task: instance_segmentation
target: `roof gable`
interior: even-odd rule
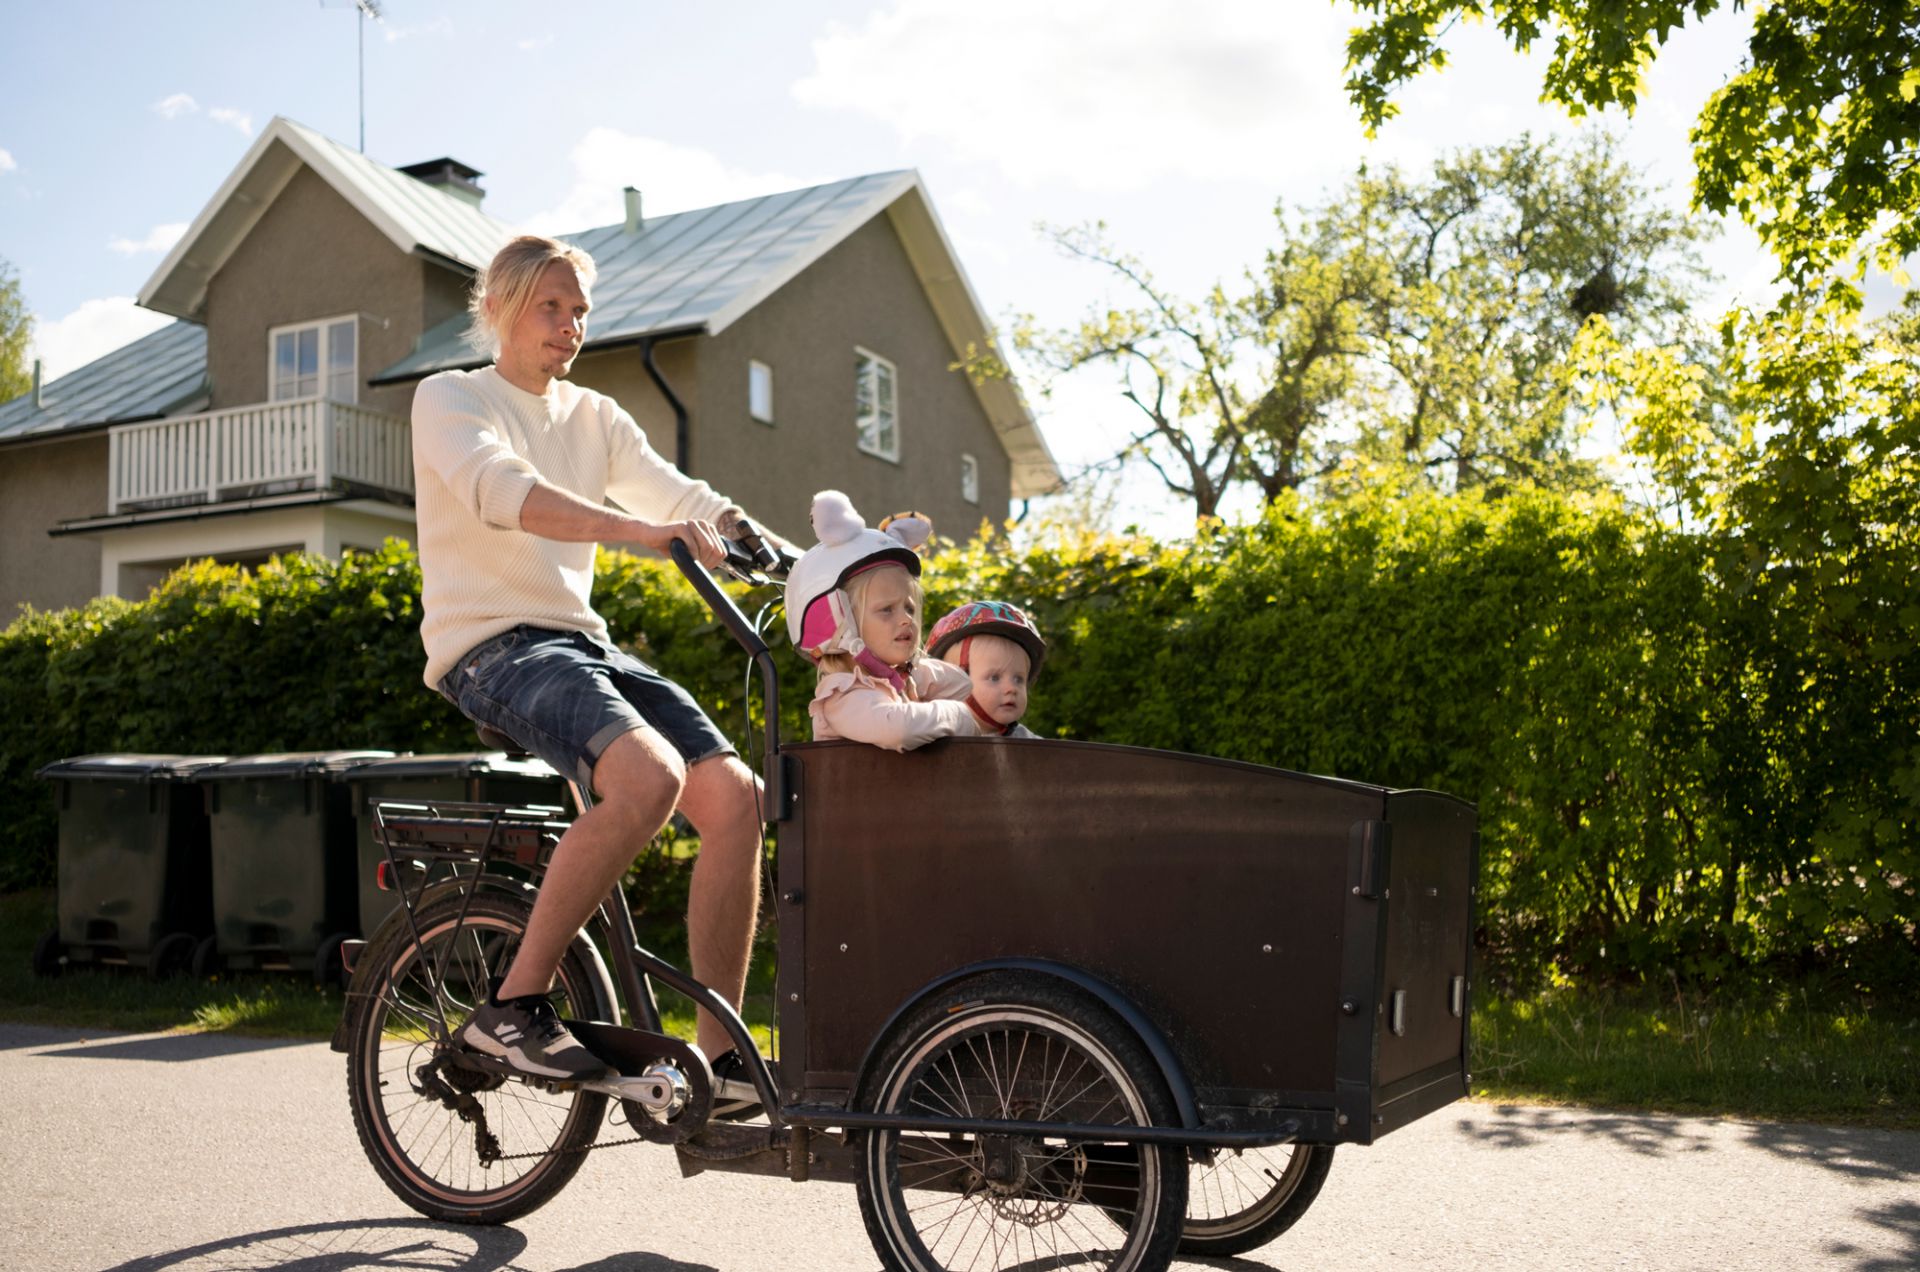
[[[372,160],[288,119],[274,118],[144,286],[138,299],[141,306],[195,321],[204,320],[208,283],[302,165],[309,167],[404,252],[422,255],[476,271],[512,236],[509,227],[455,196]]]

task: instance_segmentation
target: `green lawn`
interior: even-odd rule
[[[1491,1100],[1581,1104],[1682,1113],[1920,1128],[1920,1003],[1888,1005],[1791,992],[1708,998],[1675,989],[1665,994],[1550,993],[1519,1000],[1484,998],[1475,1004],[1473,1077],[1476,1096]],[[239,974],[204,982],[185,977],[157,984],[127,971],[85,970],[50,979],[35,978],[29,967],[32,944],[53,922],[53,895],[49,891],[0,895],[0,1020],[84,1028],[137,1031],[222,1030],[254,1035],[328,1037],[342,1008],[340,991],[316,989],[304,975]],[[762,939],[745,1015],[764,1045],[772,1010],[770,940]],[[664,915],[643,923],[642,939],[670,960],[684,957],[677,917]],[[691,1038],[692,1009],[663,993],[661,1006],[674,1033]]]

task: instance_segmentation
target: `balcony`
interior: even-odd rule
[[[302,492],[356,492],[411,504],[413,485],[409,424],[405,419],[356,405],[315,397],[119,426],[109,432],[109,515],[201,504],[213,504]]]

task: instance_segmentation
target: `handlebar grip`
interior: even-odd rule
[[[751,561],[751,568],[763,571],[776,571],[780,569],[781,559],[765,541],[759,529],[748,518],[740,517],[735,523],[731,542],[736,542],[746,549]]]

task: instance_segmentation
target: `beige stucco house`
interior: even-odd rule
[[[450,159],[391,169],[286,119],[273,121],[142,289],[139,302],[178,321],[0,407],[0,624],[23,603],[62,608],[101,594],[141,595],[180,561],[205,557],[248,563],[294,548],[331,555],[413,533],[408,412],[415,382],[437,370],[480,365],[460,339],[470,279],[514,229],[485,214],[475,170]],[[588,342],[572,378],[616,397],[640,420],[656,450],[736,498],[781,533],[801,538],[814,490],[841,487],[872,517],[909,506],[931,514],[941,532],[962,540],[1059,479],[1043,439],[1011,381],[973,382],[952,365],[991,333],[916,173],[885,173],[672,215],[648,217],[631,189],[624,223],[563,235],[592,253],[600,269]]]

